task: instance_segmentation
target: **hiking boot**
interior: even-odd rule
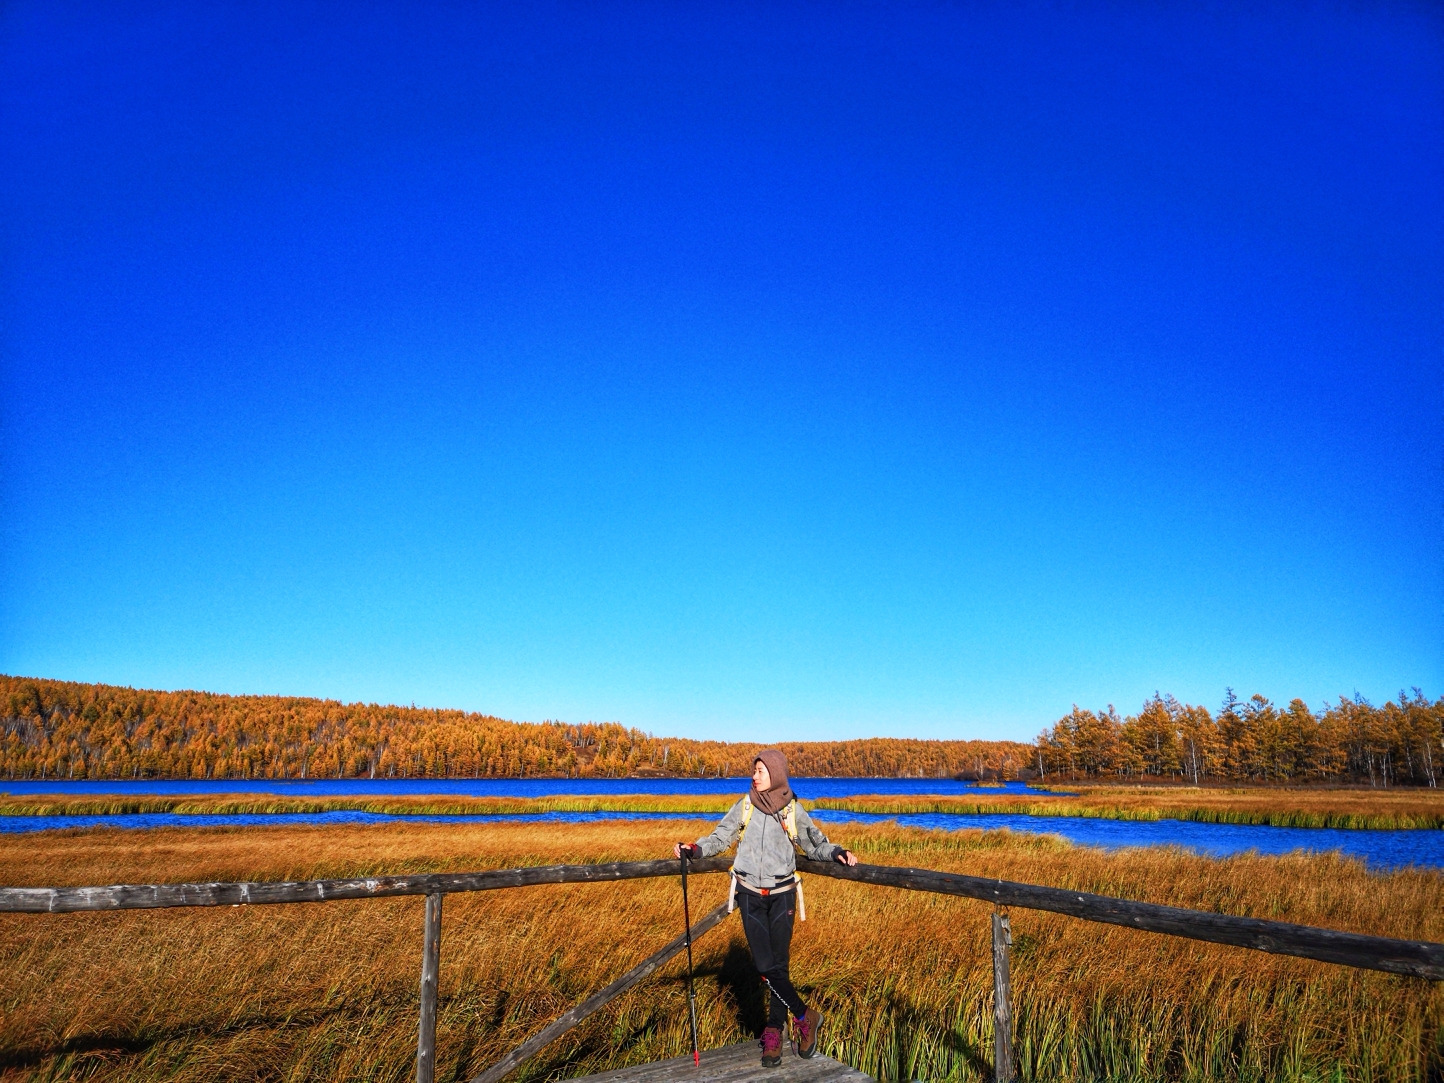
[[[798,1056],[805,1059],[813,1057],[817,1050],[817,1041],[822,1019],[820,1013],[812,1008],[808,1008],[803,1017],[794,1020],[794,1031],[797,1039],[796,1050]]]
[[[762,1067],[777,1067],[781,1062],[781,1053],[783,1038],[780,1028],[768,1026],[763,1030],[761,1043],[763,1051],[761,1061]]]

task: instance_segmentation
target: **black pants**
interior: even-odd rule
[[[788,973],[790,945],[793,930],[796,891],[764,896],[755,895],[739,887],[737,893],[742,922],[754,963],[770,991],[767,1026],[785,1028],[788,1010],[798,1019],[805,1014],[806,1008],[791,981]]]

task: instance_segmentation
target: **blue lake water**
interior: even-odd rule
[[[983,815],[923,814],[897,816],[829,810],[817,814],[822,824],[871,823],[893,819],[906,826],[947,830],[1004,828],[1022,832],[1059,835],[1077,844],[1114,850],[1127,847],[1177,845],[1214,857],[1252,851],[1267,854],[1336,850],[1364,861],[1377,872],[1410,866],[1444,868],[1444,830],[1385,831],[1294,828],[1225,824],[1206,824],[1172,820],[1146,822],[1005,814]],[[27,832],[73,828],[149,829],[167,827],[261,828],[289,824],[376,824],[402,822],[474,824],[480,820],[537,823],[709,819],[695,814],[623,812],[558,812],[535,814],[484,816],[389,815],[347,810],[314,814],[236,815],[141,814],[108,816],[0,816],[0,832]]]
[[[254,780],[0,780],[0,794],[122,795],[126,796],[260,793],[289,796],[373,796],[426,795],[508,797],[534,797],[572,795],[681,794],[743,793],[751,783],[746,778],[570,779],[398,779]],[[987,793],[1024,793],[1039,797],[1059,796],[1018,782],[984,786],[951,779],[924,779],[801,777],[792,779],[795,790],[805,798],[840,797],[860,795],[953,795]]]
[[[1175,845],[1217,858],[1252,850],[1264,854],[1279,855],[1301,850],[1316,852],[1339,851],[1364,860],[1371,869],[1383,870],[1414,866],[1444,868],[1444,830],[1357,830],[1278,827],[1263,825],[1211,824],[1177,820],[1131,821],[1068,817],[1047,817],[1007,814],[972,815],[926,814],[894,816],[829,810],[819,815],[829,822],[880,822],[891,818],[906,826],[946,830],[1007,828],[1015,831],[1059,835],[1076,844],[1114,850],[1129,847]]]

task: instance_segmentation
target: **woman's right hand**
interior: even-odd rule
[[[699,847],[691,843],[680,842],[674,845],[674,856],[681,858],[685,848],[688,859],[695,859],[699,854]]]

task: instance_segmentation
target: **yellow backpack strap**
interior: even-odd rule
[[[727,905],[729,915],[735,907],[736,889],[735,859],[734,865],[729,868],[729,892]],[[744,833],[753,813],[753,806],[750,800],[750,795],[744,795],[742,800],[743,808],[743,817],[742,830]]]
[[[788,834],[795,846],[800,845],[796,819],[796,800],[789,802],[783,814],[783,821]],[[797,910],[799,920],[805,922],[807,919],[801,874],[794,873],[796,884],[795,890],[797,897]]]

